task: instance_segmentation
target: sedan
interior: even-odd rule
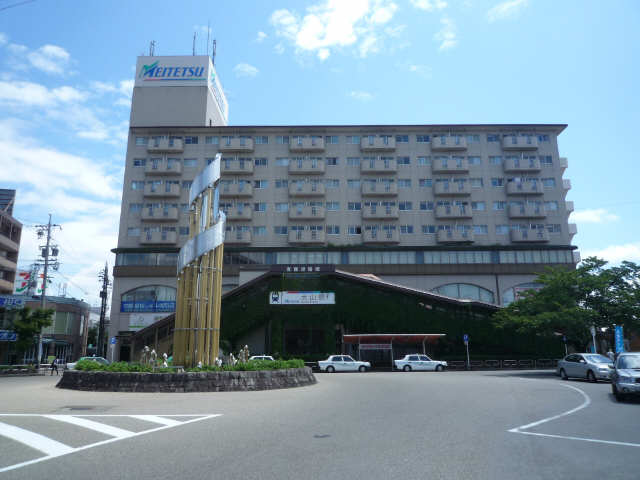
[[[339,371],[355,371],[364,372],[372,367],[369,362],[356,361],[350,355],[331,355],[327,360],[318,362],[319,370],[331,373]]]
[[[640,353],[621,353],[612,367],[611,375],[612,387],[612,392],[618,402],[630,395],[640,395]]]
[[[77,361],[86,360],[90,360],[95,361],[103,365],[109,365],[110,363],[108,360],[102,357],[82,357]],[[75,369],[77,362],[72,362],[74,363],[67,363],[66,366],[67,369]]]
[[[443,371],[447,366],[447,362],[434,360],[425,355],[419,354],[410,354],[412,355],[407,355],[402,359],[394,360],[394,365],[396,369],[405,371],[406,372],[414,370],[437,371]]]
[[[273,357],[272,356],[264,355],[255,355],[257,356],[252,356],[248,359],[251,361],[255,360],[270,361],[275,361]]]
[[[557,373],[564,381],[570,378],[577,378],[586,379],[591,382],[595,382],[598,380],[609,380],[612,362],[609,358],[599,354],[587,353],[578,353],[568,355],[563,359],[558,362]]]

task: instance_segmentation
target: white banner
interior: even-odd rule
[[[270,292],[269,297],[269,303],[272,305],[320,305],[335,304],[335,292],[321,292],[313,291],[309,292],[295,291],[281,291],[279,292]]]
[[[169,313],[134,313],[129,315],[129,331],[135,331],[140,330],[169,315]]]

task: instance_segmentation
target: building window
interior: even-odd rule
[[[436,226],[434,225],[422,225],[422,233],[426,235],[431,234],[435,234],[436,232]]]
[[[473,230],[474,234],[479,235],[487,235],[488,233],[488,226],[486,225],[473,225]]]
[[[289,158],[283,157],[278,157],[275,162],[276,166],[281,166],[285,167],[289,166],[289,162],[290,164]]]
[[[254,211],[259,212],[266,212],[267,208],[266,203],[262,202],[260,203],[254,203]]]
[[[275,188],[288,188],[288,180],[286,179],[276,179],[275,182]]]
[[[468,164],[470,165],[474,165],[476,166],[481,165],[481,157],[479,156],[469,156],[468,159]]]
[[[553,234],[559,233],[557,234],[561,233],[561,225],[559,224],[547,224],[546,227],[549,233],[555,233]]]
[[[400,165],[410,165],[410,157],[408,156],[403,156],[401,157],[397,157],[397,164]]]
[[[498,211],[505,210],[507,202],[505,201],[494,201],[493,204],[493,209],[494,211]]]
[[[189,227],[187,226],[180,226],[179,229],[179,235],[183,235],[184,236],[189,235]]]
[[[146,159],[144,158],[135,158],[133,161],[133,166],[136,167],[144,167],[146,164]]]
[[[509,232],[509,225],[496,225],[495,227],[496,235],[507,235]]]
[[[254,180],[254,188],[259,189],[266,189],[268,185],[268,181],[266,180]]]
[[[413,225],[401,225],[400,228],[400,233],[403,234],[413,234],[414,232],[414,230]]]
[[[471,202],[472,210],[475,211],[484,211],[486,210],[486,206],[484,201],[478,201],[474,202]]]
[[[139,237],[140,235],[140,228],[138,227],[129,227],[127,230],[127,236],[132,237]]]
[[[420,204],[420,210],[425,211],[433,211],[434,209],[434,203],[430,201],[421,201]]]
[[[555,178],[542,178],[542,183],[545,188],[553,188],[557,185],[556,184]]]
[[[500,140],[500,136],[496,134],[487,134],[487,142],[499,142]]]
[[[183,180],[182,183],[182,188],[184,189],[188,189],[190,188],[192,184],[192,180]]]
[[[340,233],[340,227],[337,225],[327,225],[327,234],[330,235],[339,235]]]
[[[431,188],[432,186],[432,179],[428,178],[424,178],[426,179],[419,179],[419,187],[426,188]]]
[[[268,144],[268,136],[257,136],[255,137],[254,138],[255,144]]]
[[[279,144],[289,144],[289,136],[277,136],[276,139],[276,143]]]
[[[407,135],[396,135],[396,142],[399,143],[408,143],[409,141],[409,136]]]
[[[327,179],[326,178],[325,183],[326,188],[339,188],[339,179]]]
[[[402,211],[411,211],[412,209],[412,202],[408,201],[402,201],[398,203],[399,210]]]
[[[162,286],[157,285],[155,286],[143,286],[127,292],[121,296],[121,312],[125,313],[130,312],[174,312],[176,307],[176,289],[172,287]]]
[[[494,294],[490,290],[470,284],[457,283],[455,284],[451,284],[443,285],[432,290],[433,291],[440,294],[455,298],[467,299],[472,300],[476,300],[488,303],[494,303]]]
[[[360,187],[360,180],[358,179],[348,179],[347,182],[348,188],[355,189],[359,189]]]
[[[208,166],[209,165],[215,161],[215,158],[206,158],[206,162]]]
[[[361,226],[359,225],[349,225],[348,228],[348,235],[359,235],[362,233]]]
[[[198,165],[198,160],[195,158],[185,158],[183,161],[184,167],[197,167]]]
[[[538,141],[541,142],[549,142],[550,140],[550,139],[549,135],[545,134],[541,135],[538,135]]]
[[[266,236],[266,226],[253,226],[252,231],[254,236]]]
[[[416,139],[417,143],[429,143],[430,141],[430,136],[428,135],[416,135]]]
[[[338,144],[339,142],[339,137],[336,135],[332,135],[334,136],[326,136],[325,139],[325,143],[328,144]]]
[[[219,143],[219,137],[217,136],[205,136],[205,144],[211,144],[218,145]]]
[[[473,135],[467,135],[466,138],[468,143],[479,143],[480,141],[480,136],[476,134],[471,134]]]
[[[348,210],[353,211],[357,211],[361,210],[361,202],[348,202]]]
[[[492,178],[491,181],[492,187],[504,187],[504,178]]]
[[[360,158],[358,157],[348,157],[347,160],[347,165],[350,166],[355,167],[359,167],[360,165]]]
[[[360,144],[360,136],[352,135],[354,136],[346,136],[346,143],[349,144]]]
[[[552,166],[553,164],[552,156],[548,155],[544,155],[546,156],[539,156],[540,163],[544,166]]]
[[[274,234],[279,235],[287,235],[288,233],[288,227],[286,226],[274,226]]]
[[[287,212],[289,209],[289,204],[286,202],[278,202],[280,203],[275,203],[275,210],[278,212]]]
[[[493,165],[502,165],[503,162],[502,157],[503,156],[490,156],[489,159],[490,164]]]
[[[145,182],[143,181],[132,181],[131,184],[131,189],[134,190],[143,190],[144,188]]]
[[[326,207],[327,211],[339,211],[340,209],[340,203],[335,201],[329,201],[331,202],[326,202]]]
[[[417,158],[417,162],[419,166],[429,166],[432,164],[431,159],[431,157],[427,156],[420,156],[418,157]]]
[[[559,209],[559,205],[557,201],[546,201],[545,203],[544,201],[544,206],[547,211],[556,211]]]
[[[141,203],[131,203],[129,206],[129,212],[132,213],[138,213],[142,211],[143,204]]]
[[[411,188],[411,179],[398,179],[398,187],[401,188]]]
[[[185,144],[198,144],[198,136],[185,136],[184,138]]]
[[[136,136],[135,141],[136,146],[146,146],[148,143],[148,137],[138,136]]]
[[[266,158],[255,158],[254,161],[255,166],[258,167],[267,167],[268,165],[268,159]]]
[[[336,157],[327,157],[326,160],[326,164],[329,166],[337,166],[338,164],[338,158]]]

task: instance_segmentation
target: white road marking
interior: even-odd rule
[[[565,387],[572,389],[580,393],[584,398],[584,402],[579,406],[560,414],[556,415],[508,430],[508,432],[534,436],[572,440],[621,446],[640,447],[639,443],[624,442],[596,439],[590,438],[548,434],[523,431],[540,425],[575,413],[585,408],[591,404],[591,398],[582,390],[573,386],[565,384],[559,384]]]
[[[44,415],[44,418],[47,418],[71,424],[95,431],[114,437],[121,438],[126,438],[132,436],[134,432],[91,420],[70,415]]]
[[[142,420],[149,422],[156,423],[169,426],[177,426],[183,423],[171,419],[153,415],[131,415],[130,417]]]
[[[0,422],[0,435],[23,444],[40,451],[49,456],[56,456],[63,455],[73,452],[74,448],[34,432],[11,425]]]
[[[133,432],[126,437],[116,437],[75,448],[68,446],[44,436],[33,432],[9,425],[0,422],[0,435],[6,436],[44,452],[46,456],[27,461],[1,468],[0,473],[21,468],[30,465],[84,450],[91,448],[116,442],[127,438],[131,438],[172,428],[221,416],[221,414],[202,414],[190,415],[162,415],[162,417],[177,417],[181,418],[192,417],[191,419],[179,422],[169,424],[163,419],[158,418],[158,423],[163,420],[162,426],[138,432]],[[0,418],[5,416],[9,417],[61,417],[57,415],[35,414],[0,414]],[[84,417],[139,417],[135,415],[81,415]],[[26,442],[31,440],[31,444]],[[54,418],[55,421],[60,419]],[[40,445],[40,447],[34,445]]]

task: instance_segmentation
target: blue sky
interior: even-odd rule
[[[193,31],[197,32],[197,54],[206,53],[206,28],[208,20],[218,43],[216,67],[230,102],[230,124],[568,123],[568,128],[559,138],[560,154],[570,159],[566,174],[574,186],[567,196],[577,207],[570,220],[579,226],[574,241],[584,256],[594,253],[616,263],[624,259],[640,261],[640,233],[636,176],[640,172],[633,150],[640,118],[640,97],[632,87],[639,85],[640,3],[633,1],[472,0],[462,1],[425,0],[197,1],[66,1],[41,0],[10,8],[18,0],[0,0],[0,187],[18,189],[15,214],[26,226],[45,222],[49,211],[64,229],[55,236],[61,248],[61,272],[54,277],[53,294],[66,282],[68,294],[97,303],[98,286],[97,273],[106,261],[113,265],[111,250],[116,244],[130,99],[136,56],[148,52],[149,41],[155,39],[157,55],[191,54]],[[33,229],[24,228],[19,264],[25,267],[35,258],[37,243]]]

